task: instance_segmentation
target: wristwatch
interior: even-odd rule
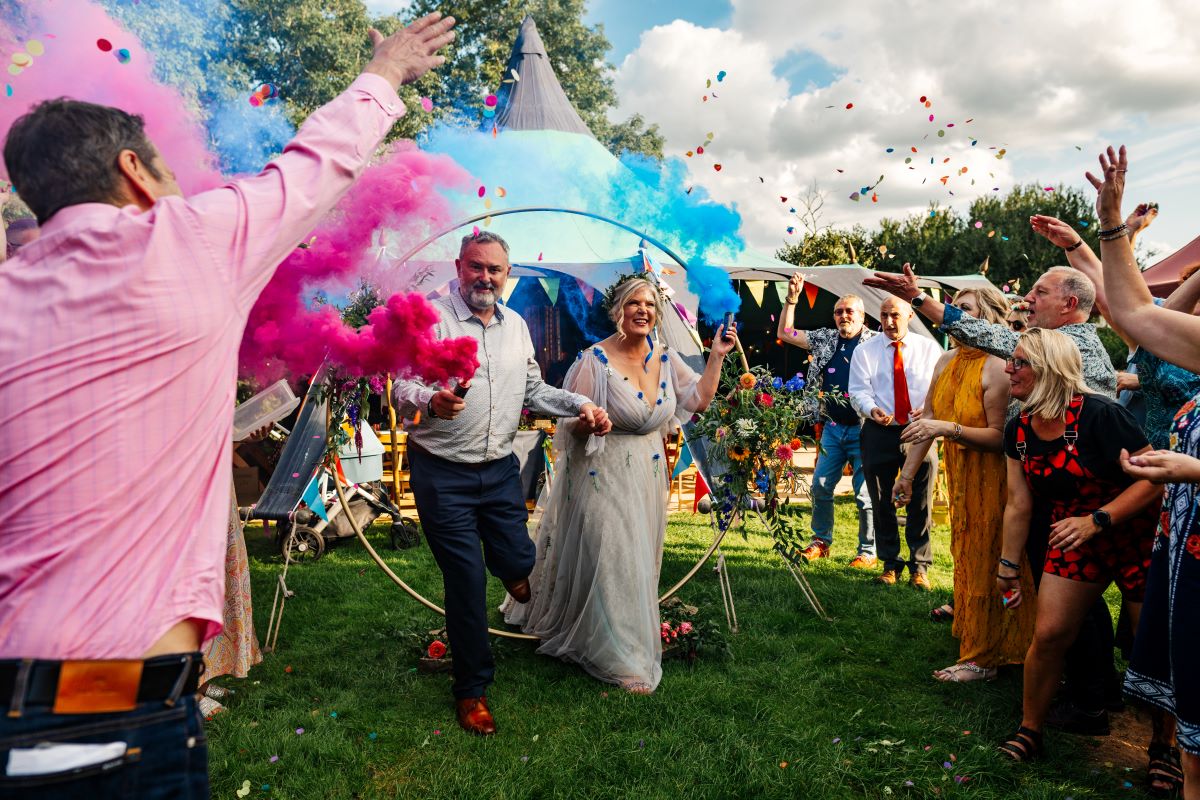
[[[429,416],[436,419],[440,419],[439,415],[438,415],[434,409],[431,397],[427,404],[427,409]]]
[[[1101,529],[1108,529],[1112,524],[1112,520],[1110,514],[1102,509],[1098,509],[1093,511],[1091,516],[1094,523]]]
[[[920,308],[925,301],[925,293],[920,293],[909,301],[911,306],[915,308]]]

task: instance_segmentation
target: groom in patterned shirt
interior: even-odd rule
[[[863,569],[872,567],[877,562],[871,500],[866,487],[860,452],[860,421],[858,415],[847,403],[828,402],[822,405],[821,416],[824,421],[820,437],[820,453],[811,484],[813,540],[801,554],[806,560],[828,557],[833,537],[834,515],[833,501],[834,491],[848,462],[853,468],[853,487],[859,514],[859,542],[857,554],[849,566]],[[857,346],[875,336],[876,332],[865,327],[865,308],[861,298],[851,294],[839,298],[834,308],[834,327],[800,331],[793,328],[795,311],[804,283],[803,276],[798,272],[791,277],[777,333],[781,341],[809,350],[811,357],[806,384],[820,387],[826,395],[847,395],[850,360]]]

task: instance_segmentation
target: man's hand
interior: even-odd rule
[[[1076,233],[1070,225],[1054,217],[1046,215],[1034,215],[1029,218],[1032,230],[1057,247],[1064,248],[1070,247],[1078,243],[1081,237]]]
[[[1074,550],[1098,533],[1102,530],[1095,523],[1091,516],[1065,518],[1052,524],[1048,544],[1052,548],[1061,550],[1065,552]]]
[[[1156,484],[1171,483],[1191,483],[1200,482],[1200,460],[1184,454],[1166,450],[1149,451],[1137,456],[1131,456],[1123,449],[1120,456],[1121,465],[1125,472],[1135,479],[1146,480]]]
[[[897,479],[893,487],[892,496],[892,501],[893,505],[899,508],[907,505],[912,500],[912,481],[901,477]]]
[[[612,430],[612,424],[605,410],[592,403],[587,403],[582,406],[579,415],[580,428],[582,433],[593,434],[602,437]]]
[[[1131,373],[1122,371],[1117,371],[1117,383],[1116,387],[1118,392],[1123,391],[1139,391],[1141,388],[1139,376],[1135,373]]]
[[[875,272],[874,276],[863,280],[864,285],[884,290],[905,301],[909,302],[922,293],[917,282],[917,277],[913,271],[910,264],[906,262],[903,266],[902,274]]]
[[[799,297],[804,285],[804,276],[799,272],[795,272],[789,279],[787,293],[785,303],[793,305],[798,303]]]
[[[873,407],[870,413],[871,419],[878,424],[885,427],[891,424],[893,417],[887,414],[881,409],[877,407]]]
[[[461,398],[449,389],[442,389],[431,397],[430,404],[436,416],[441,419],[452,420],[464,409],[466,404],[465,399]],[[464,388],[469,388],[470,380],[459,383]]]
[[[434,12],[417,20],[386,38],[377,30],[371,28],[369,35],[375,54],[363,71],[377,74],[385,78],[396,88],[415,81],[431,69],[445,63],[445,57],[435,53],[454,39],[454,34],[451,29],[455,23],[454,17],[442,18],[440,12]]]

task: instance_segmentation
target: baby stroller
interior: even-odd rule
[[[340,481],[355,519],[363,529],[381,515],[388,514],[392,519],[391,539],[394,547],[419,542],[419,528],[413,520],[404,517],[388,497],[382,486],[382,445],[367,425],[362,427],[363,447],[361,454],[353,443],[341,450],[331,464],[325,465],[325,446],[327,435],[328,400],[321,397],[322,378],[319,374],[312,382],[305,404],[280,456],[278,464],[262,497],[253,509],[252,518],[276,521],[276,540],[287,562],[320,559],[330,543],[356,536],[337,495],[334,481]]]

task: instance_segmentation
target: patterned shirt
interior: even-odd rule
[[[843,340],[838,330],[833,328],[823,328],[806,331],[811,357],[806,379],[806,383],[811,386],[823,386],[826,368],[833,359],[837,351],[838,346]],[[858,344],[864,344],[879,333],[863,326],[858,337]],[[810,409],[815,419],[815,409]]]
[[[1165,361],[1143,348],[1139,348],[1130,356],[1129,364],[1135,365],[1146,407],[1144,428],[1152,447],[1159,450],[1170,449],[1169,436],[1174,424],[1175,415],[1179,408],[1200,392],[1200,376]]]
[[[526,322],[512,309],[499,304],[486,327],[472,312],[456,288],[448,294],[431,302],[442,318],[434,329],[439,338],[471,337],[477,340],[480,366],[472,379],[462,412],[453,420],[436,418],[428,413],[429,401],[438,390],[415,381],[399,381],[394,384],[393,396],[398,414],[408,418],[421,411],[421,423],[409,431],[409,440],[434,455],[449,461],[464,463],[481,463],[510,455],[523,406],[537,413],[559,417],[576,417],[584,404],[591,402],[590,398],[553,387],[543,381]]]
[[[1019,339],[1019,334],[1002,324],[993,324],[968,315],[949,303],[944,305],[944,317],[941,330],[963,343],[1002,358],[1011,357]],[[1067,325],[1056,329],[1076,342],[1082,358],[1084,384],[1094,392],[1112,398],[1116,397],[1116,373],[1107,352],[1097,334],[1095,326],[1086,322]]]

